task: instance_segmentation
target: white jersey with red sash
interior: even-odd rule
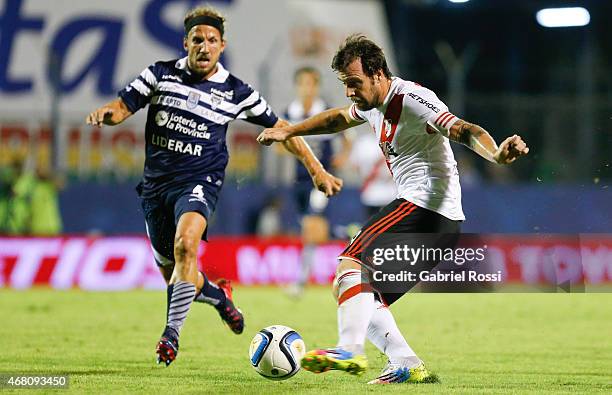
[[[405,199],[419,206],[438,213],[452,220],[465,220],[461,204],[461,193],[456,162],[448,138],[448,129],[459,119],[448,111],[448,107],[430,90],[416,83],[393,77],[390,90],[382,105],[367,111],[360,111],[354,103],[349,112],[352,119],[363,122],[367,121],[373,128],[397,187],[399,198]]]

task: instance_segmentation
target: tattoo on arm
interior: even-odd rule
[[[475,124],[470,123],[463,120],[459,120],[449,129],[449,139],[462,144],[466,146],[484,158],[495,163],[494,156],[498,148],[494,140],[485,129]]]
[[[326,129],[331,130],[336,130],[334,129],[340,125],[339,121],[337,117],[329,117],[326,124]]]
[[[449,138],[452,140],[467,146],[473,148],[475,140],[478,140],[485,132],[482,128],[477,125],[466,122],[460,119],[454,127],[450,131]]]

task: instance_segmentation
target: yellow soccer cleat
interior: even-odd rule
[[[318,349],[307,352],[301,360],[301,366],[306,370],[316,373],[322,373],[331,370],[339,370],[347,372],[354,375],[361,375],[367,370],[367,359],[365,355],[356,355],[351,352],[338,348],[331,349]]]
[[[411,383],[434,383],[439,382],[438,377],[429,371],[427,369],[423,363],[413,368],[409,368],[398,364],[388,363],[379,376],[375,379],[367,383],[370,384],[388,384]]]

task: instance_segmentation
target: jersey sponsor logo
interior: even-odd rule
[[[218,124],[223,125],[227,123],[232,120],[228,117],[224,116],[213,111],[205,108],[201,108],[201,112],[202,116]]]
[[[211,87],[210,94],[211,108],[214,110],[223,104],[225,100],[231,101],[234,94],[233,90],[226,91],[222,91]]]
[[[428,108],[437,113],[441,110],[433,104],[424,99],[418,95],[417,95],[413,93],[408,93],[408,96]]]
[[[189,112],[196,116],[201,117],[220,125],[224,125],[234,119],[211,110],[200,105],[199,105],[194,108],[189,108],[186,100],[184,99],[171,96],[161,95],[157,95],[152,98],[150,104],[171,107]],[[202,100],[207,103],[209,100],[206,93]],[[189,92],[184,94],[189,95]],[[164,84],[163,81],[160,85]],[[178,92],[182,94],[184,92]]]
[[[185,143],[182,141],[169,138],[155,134],[152,134],[152,138],[151,143],[156,146],[172,151],[195,156],[202,156],[202,146],[197,144]]]
[[[168,75],[166,74],[162,76],[162,80],[173,80],[178,82],[181,83],[183,82],[181,78],[177,76],[172,75]]]
[[[187,108],[189,109],[193,109],[197,107],[199,102],[200,94],[196,92],[190,91],[187,100]]]
[[[383,141],[385,142],[380,142],[379,145],[387,161],[388,161],[393,157],[398,156],[398,155],[394,150],[390,142],[388,141]]]
[[[204,139],[210,139],[210,134],[207,130],[207,125],[203,122],[199,123],[194,120],[193,119],[170,113],[169,115],[166,111],[160,110],[155,116],[155,121],[158,126],[165,127],[170,130],[176,131],[183,134]]]
[[[232,90],[227,91],[223,91],[213,88],[211,88],[210,93],[218,96],[224,99],[225,100],[231,101],[233,99],[234,91]]]
[[[156,103],[152,101],[153,104],[158,104],[158,103],[163,105],[181,108],[181,103],[182,105],[181,99],[169,96],[159,96],[159,101],[160,102]]]
[[[158,111],[155,117],[155,121],[158,126],[162,127],[166,125],[169,119],[169,116],[167,112],[163,111]]]

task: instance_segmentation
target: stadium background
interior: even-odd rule
[[[507,169],[491,165],[459,146],[453,145],[461,169],[466,232],[506,234],[499,237],[500,262],[515,281],[538,282],[547,275],[539,267],[548,259],[560,267],[579,260],[585,268],[583,275],[590,283],[612,282],[611,194],[610,190],[612,143],[610,135],[612,96],[610,25],[606,17],[612,10],[610,2],[590,1],[579,2],[590,11],[591,22],[585,27],[545,28],[536,23],[535,11],[560,2],[534,1],[452,3],[440,0],[366,1],[227,1],[210,2],[226,13],[228,47],[222,62],[234,73],[262,92],[279,114],[294,94],[291,83],[294,68],[311,64],[323,71],[322,96],[335,105],[345,104],[342,88],[329,68],[330,59],[342,39],[351,32],[363,32],[383,46],[395,74],[433,88],[457,115],[483,125],[497,139],[519,132],[531,147],[530,155]],[[63,227],[62,235],[42,238],[6,231],[0,242],[0,285],[21,288],[49,284],[56,288],[119,289],[163,287],[144,234],[144,223],[134,188],[141,174],[144,151],[144,111],[117,127],[94,128],[84,125],[85,114],[114,97],[116,92],[153,61],[181,56],[182,15],[195,1],[52,1],[3,0],[0,6],[0,165],[5,169],[18,160],[31,172],[38,168],[47,169],[64,184],[58,193]],[[288,158],[256,144],[257,128],[245,123],[235,123],[227,134],[231,157],[226,184],[210,227],[211,243],[201,248],[201,264],[214,276],[226,276],[246,284],[290,283],[296,276],[300,254],[296,208],[290,196],[292,180]],[[338,240],[319,248],[312,280],[318,283],[330,282],[346,225],[365,219],[359,199],[360,181],[349,168],[338,172],[346,181],[346,189],[330,202],[330,218]],[[256,235],[258,216],[273,204],[282,223],[276,238]],[[538,234],[560,234],[544,241]]]

